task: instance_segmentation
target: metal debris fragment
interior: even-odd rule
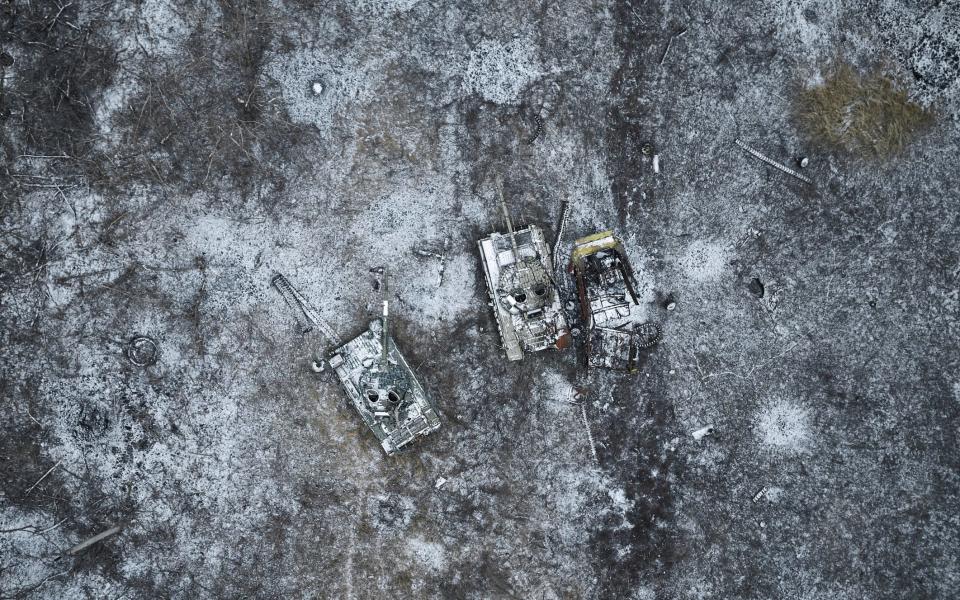
[[[633,307],[639,305],[634,274],[621,242],[609,230],[576,240],[571,261],[571,271],[575,278],[580,305],[581,322],[590,330],[585,342],[588,366],[631,371],[636,371],[641,351],[658,343],[663,335],[659,324],[638,321]]]
[[[686,33],[688,28],[685,27],[676,33],[675,33],[670,37],[662,55],[659,62],[659,64],[661,67],[672,45],[674,39],[682,36]]]
[[[660,174],[659,158],[659,154],[655,154],[654,156],[653,154],[652,164],[654,173]]]
[[[599,459],[591,429],[586,413],[586,403],[581,401],[580,405],[582,418],[587,435],[593,457],[596,464],[599,465]]]
[[[152,339],[146,336],[136,336],[130,340],[126,348],[126,355],[129,361],[133,364],[140,367],[151,366],[157,362],[159,354],[158,346]]]
[[[435,489],[439,489],[448,481],[446,478],[442,477],[438,477],[435,483]]]
[[[714,430],[713,425],[708,425],[692,432],[691,434],[695,441],[699,441],[705,437],[712,434]]]
[[[570,205],[569,200],[563,200],[561,203],[559,224],[552,252],[552,256],[555,257],[559,256],[559,247],[562,242],[568,217]],[[554,266],[559,269],[559,261],[557,261]]]
[[[435,258],[439,261],[438,278],[436,286],[438,289],[442,286],[446,267],[446,254],[449,244],[449,239],[445,239],[443,245],[443,249],[440,251],[435,251],[418,248],[414,249],[414,253],[421,257],[430,258]]]
[[[535,352],[551,347],[562,349],[570,344],[570,335],[559,294],[553,278],[553,265],[550,250],[540,229],[532,225],[515,232],[503,195],[502,182],[498,180],[497,184],[500,207],[507,227],[507,234],[495,232],[478,242],[486,281],[507,358],[512,361],[521,360],[525,352]]]
[[[543,121],[539,114],[534,116],[535,128],[533,133],[526,141],[526,145],[531,145],[541,136],[543,129]]]
[[[68,550],[66,554],[74,555],[94,544],[116,534],[123,528],[119,526],[114,526],[76,545]]]
[[[271,279],[271,283],[279,292],[287,305],[294,311],[294,315],[302,334],[309,332],[315,327],[332,343],[336,338],[331,328],[325,323],[316,310],[290,283],[283,274],[277,274]]]
[[[439,415],[425,391],[396,345],[389,332],[389,292],[386,269],[382,269],[383,312],[381,320],[372,322],[367,331],[333,351],[329,360],[350,399],[366,424],[376,436],[387,455],[391,455],[419,437],[427,435],[440,427]]]
[[[790,168],[785,165],[774,160],[766,156],[747,145],[739,139],[735,139],[735,143],[751,155],[759,160],[812,186],[813,181],[807,177]]]
[[[764,486],[759,490],[756,493],[752,498],[752,503],[756,503],[766,496],[768,488]]]

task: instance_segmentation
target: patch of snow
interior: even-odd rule
[[[522,93],[530,84],[542,75],[542,65],[537,55],[536,44],[530,38],[517,38],[505,43],[489,39],[482,41],[471,51],[463,82],[463,88],[468,93],[476,93],[488,101],[504,105],[518,104]]]
[[[797,453],[806,451],[811,441],[811,433],[808,413],[805,409],[785,400],[775,400],[762,409],[756,417],[755,430],[761,442],[770,447],[777,450]]]
[[[570,405],[576,400],[577,393],[575,387],[571,384],[567,378],[557,371],[550,370],[544,373],[541,378],[541,384],[537,387],[542,393],[542,395],[546,402],[546,406],[556,413],[566,413],[573,410]]]
[[[407,540],[407,550],[410,555],[431,571],[436,572],[443,570],[447,564],[447,559],[444,547],[440,543],[425,540],[420,537],[412,537]]]
[[[694,242],[689,246],[679,261],[679,266],[685,278],[696,283],[705,283],[717,281],[722,278],[727,268],[730,257],[730,249],[727,243],[699,240]]]

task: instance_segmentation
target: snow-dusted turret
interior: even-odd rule
[[[482,239],[478,243],[489,293],[505,351],[509,360],[521,360],[525,352],[534,352],[553,347],[560,349],[568,347],[570,340],[570,334],[557,288],[553,279],[553,265],[550,250],[540,229],[532,225],[518,231],[514,230],[503,195],[501,184],[498,180],[499,203],[507,228],[507,234],[495,232]]]

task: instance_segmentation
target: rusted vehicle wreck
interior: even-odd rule
[[[580,309],[580,318],[585,330],[584,343],[588,366],[621,370],[631,372],[636,371],[642,351],[656,344],[661,339],[662,331],[658,324],[651,322],[639,322],[635,309],[639,304],[634,274],[620,240],[609,230],[575,240],[570,267],[575,280]]]

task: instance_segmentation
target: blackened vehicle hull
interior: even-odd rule
[[[662,335],[658,324],[637,322],[635,308],[638,304],[635,277],[621,242],[609,230],[575,240],[571,263],[571,269],[576,280],[582,322],[587,330],[585,345],[588,366],[636,372],[641,351],[657,343]]]

